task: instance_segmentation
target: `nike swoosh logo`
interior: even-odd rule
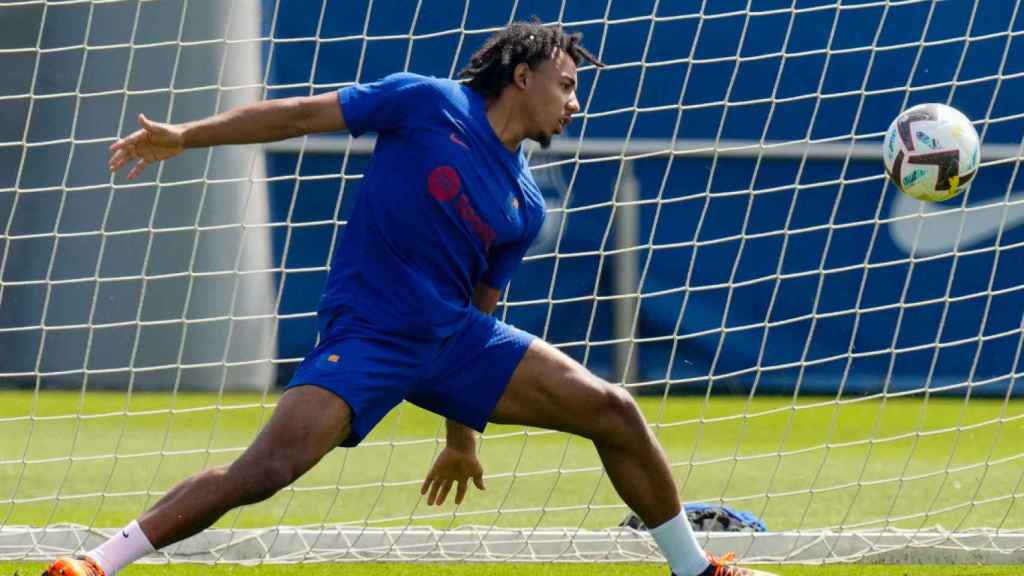
[[[1011,194],[1005,203],[1002,199],[981,201],[968,204],[967,209],[917,201],[904,194],[898,194],[890,210],[890,218],[903,218],[888,223],[889,233],[895,245],[908,255],[924,256],[953,251],[957,247],[965,249],[995,237],[1002,226],[1006,231],[1024,223],[1024,191]],[[958,238],[962,223],[964,229]]]
[[[129,538],[129,537],[128,533],[124,530],[123,529],[121,533],[124,538]]]
[[[453,132],[450,135],[450,140],[455,143],[463,147],[468,150],[470,149],[468,145],[464,142]]]

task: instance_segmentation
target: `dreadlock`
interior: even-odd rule
[[[514,22],[505,29],[494,34],[487,40],[483,47],[472,56],[469,63],[459,74],[459,78],[467,78],[469,86],[486,98],[498,98],[505,87],[513,83],[514,70],[519,63],[526,63],[532,70],[545,60],[553,57],[557,48],[563,51],[578,65],[584,60],[599,67],[604,65],[580,44],[582,34],[564,32],[560,25],[544,26],[538,18],[530,22]]]

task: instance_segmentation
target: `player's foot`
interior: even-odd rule
[[[74,557],[62,557],[57,559],[43,572],[41,576],[106,576],[104,570],[93,560],[86,556],[76,556]]]
[[[777,576],[776,574],[768,572],[740,567],[733,564],[735,558],[734,554],[730,553],[720,557],[716,557],[708,553],[707,555],[710,565],[702,572],[697,576]]]

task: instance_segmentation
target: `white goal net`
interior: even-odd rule
[[[700,532],[709,551],[734,551],[745,561],[1024,562],[1024,386],[1017,380],[1024,368],[1024,190],[1019,173],[1024,144],[1024,12],[1019,1],[582,1],[0,0],[0,393],[0,559],[37,559],[90,547],[134,518],[186,475],[236,458],[270,415],[280,389],[316,340],[315,308],[338,234],[343,234],[374,140],[341,134],[255,146],[191,151],[129,182],[105,169],[109,144],[135,129],[135,116],[186,122],[249,101],[329,91],[401,70],[452,78],[493,30],[533,16],[584,33],[584,44],[608,66],[579,69],[581,113],[549,150],[529,148],[531,165],[548,202],[547,222],[499,307],[501,318],[547,339],[604,378],[633,392],[668,455],[682,500],[751,513],[767,531]],[[482,560],[537,561],[661,561],[646,533],[619,525],[628,512],[609,484],[591,444],[562,434],[510,426],[490,427],[478,443],[488,489],[470,492],[462,506],[428,507],[418,488],[444,438],[442,419],[403,404],[356,450],[336,450],[300,481],[266,502],[229,513],[213,528],[151,559],[219,561]],[[920,102],[950,103],[973,120],[983,142],[982,165],[968,192],[944,204],[923,204],[898,193],[883,177],[880,138],[898,112]]]

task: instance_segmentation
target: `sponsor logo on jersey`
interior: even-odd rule
[[[451,166],[443,165],[435,168],[431,171],[428,177],[428,190],[432,197],[440,202],[446,203],[454,199],[459,193],[461,186],[461,181],[459,175]]]
[[[456,170],[450,166],[442,165],[433,169],[428,176],[428,191],[433,198],[444,205],[454,201],[455,211],[469,227],[482,243],[484,251],[488,252],[496,237],[496,231],[481,218],[466,195],[460,192],[461,188],[461,181]]]

